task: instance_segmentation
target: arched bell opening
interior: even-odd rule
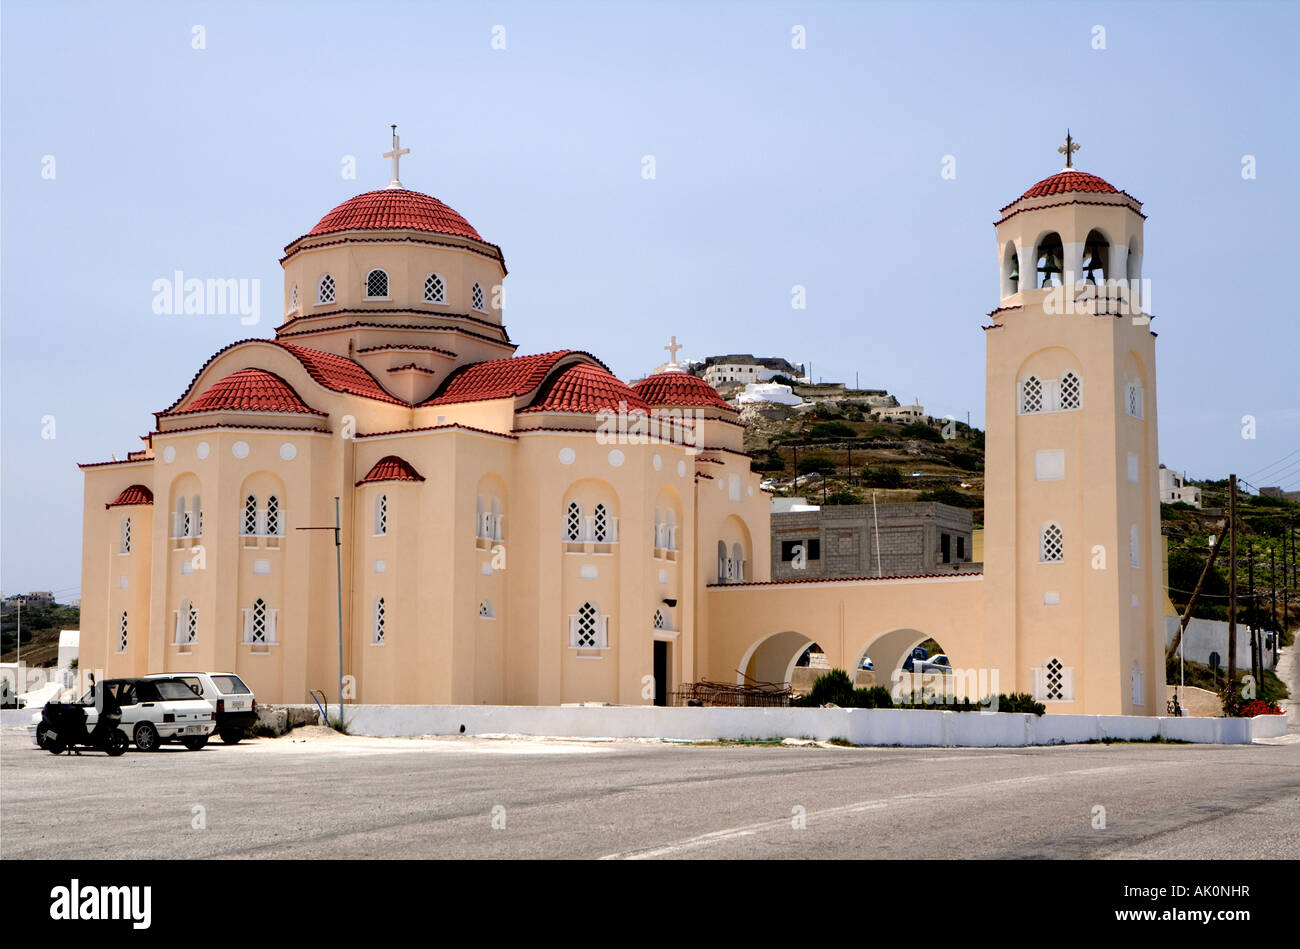
[[[1046,235],[1039,241],[1036,252],[1037,287],[1041,288],[1062,286],[1063,281],[1063,270],[1064,250],[1062,241],[1058,233],[1053,232]]]
[[[1008,243],[1004,252],[1001,269],[1002,277],[1002,291],[1001,296],[1005,298],[1018,292],[1020,288],[1019,257],[1014,243]]]
[[[1085,282],[1103,286],[1110,276],[1109,269],[1110,243],[1100,231],[1093,229],[1088,234],[1083,248],[1082,271]]]

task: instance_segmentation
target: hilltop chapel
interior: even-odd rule
[[[371,704],[666,704],[677,685],[699,679],[788,681],[798,657],[815,641],[834,665],[853,670],[868,653],[887,677],[919,642],[935,636],[980,691],[1033,692],[1055,712],[1162,714],[1164,681],[1154,357],[1150,318],[1138,310],[1144,217],[1139,201],[1097,177],[1067,166],[1002,208],[996,226],[1000,297],[983,328],[986,347],[986,508],[983,573],[771,581],[770,499],[751,469],[737,412],[706,381],[670,366],[630,386],[582,348],[517,356],[500,309],[504,254],[445,202],[402,186],[395,130],[390,184],[344,201],[284,249],[283,318],[272,338],[240,339],[210,356],[125,460],[84,464],[81,667],[113,676],[201,670],[237,671],[265,703],[305,703],[314,688],[336,700],[341,632],[348,701]],[[1121,284],[1135,289],[1119,298],[1079,290]]]

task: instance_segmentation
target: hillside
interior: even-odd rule
[[[22,660],[30,666],[51,665],[57,661],[59,633],[63,629],[79,629],[79,607],[56,605],[52,607],[23,606],[21,615],[22,631]],[[18,609],[7,605],[0,614],[0,661],[13,663],[16,659],[16,633],[18,622]]]
[[[907,425],[875,420],[857,404],[825,400],[795,409],[766,405],[745,407],[740,417],[746,428],[745,447],[753,456],[752,468],[763,473],[767,484],[779,497],[804,496],[811,501],[841,504],[870,502],[873,490],[880,503],[925,500],[939,501],[971,509],[977,527],[983,518],[984,434],[960,422],[915,422]]]

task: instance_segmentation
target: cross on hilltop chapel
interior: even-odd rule
[[[1074,142],[1070,133],[1069,129],[1067,129],[1067,138],[1064,146],[1058,148],[1058,152],[1066,155],[1066,169],[1072,169],[1072,154],[1080,149],[1080,145]]]

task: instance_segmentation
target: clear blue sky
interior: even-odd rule
[[[1198,478],[1252,473],[1300,447],[1295,242],[1297,207],[1296,51],[1300,7],[1292,3],[882,3],[680,4],[92,3],[5,2],[0,23],[2,192],[2,576],[4,592],[79,586],[82,483],[74,462],[124,457],[212,352],[242,336],[271,335],[281,296],[280,250],[346,197],[387,184],[388,124],[398,123],[404,146],[403,183],[446,200],[504,251],[509,269],[506,322],[522,353],[565,347],[589,348],[626,379],[659,364],[670,333],[685,343],[684,357],[740,350],[810,361],[817,376],[874,386],[983,425],[983,316],[997,305],[996,210],[1063,163],[1056,151],[1068,126],[1083,146],[1076,163],[1137,196],[1147,211],[1145,266],[1156,314],[1161,460]],[[232,316],[154,316],[151,283],[179,269],[192,276],[260,278],[264,319],[250,328]],[[807,286],[808,311],[790,309],[791,285]],[[1300,487],[1300,467],[1278,466],[1283,484]],[[1257,417],[1258,438],[1240,438],[1242,415]],[[1242,180],[1242,155],[1256,156],[1258,178]],[[357,180],[341,178],[343,156],[357,156]],[[942,156],[956,156],[956,180],[941,179]],[[807,50],[790,48],[794,25],[806,27]],[[640,176],[645,154],[656,157],[656,180]],[[1106,28],[1106,50],[1092,49],[1093,25]],[[56,178],[41,178],[43,156],[54,155]],[[490,46],[496,24],[505,27],[506,50]],[[43,416],[55,416],[55,439],[42,438]],[[206,49],[192,49],[193,26],[204,27]]]

